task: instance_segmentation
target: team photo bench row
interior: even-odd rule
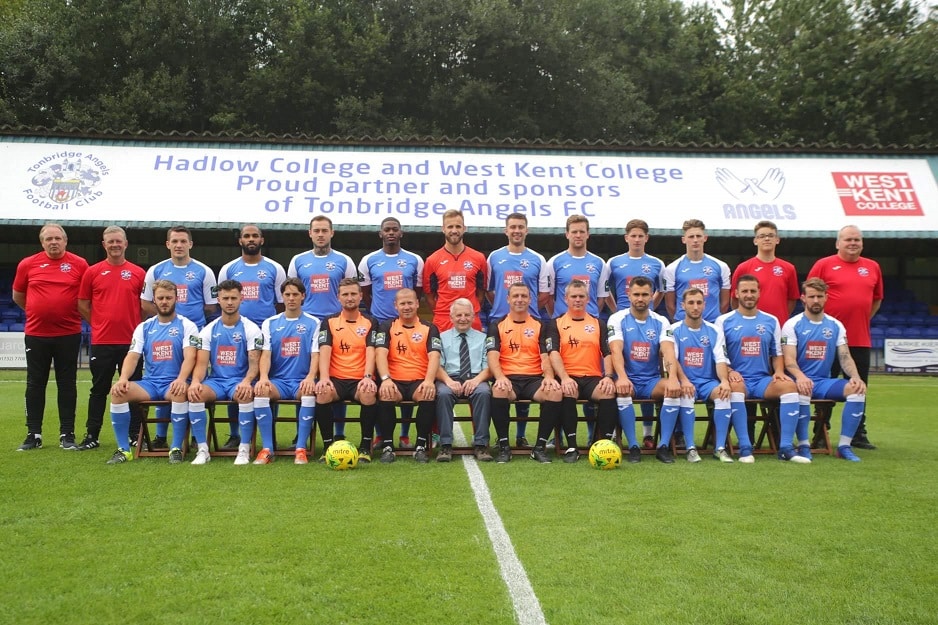
[[[778,401],[746,400],[747,407],[751,407],[749,420],[754,437],[754,454],[776,454],[778,450],[779,425],[778,416]],[[282,400],[272,404],[274,415],[274,456],[294,456],[293,438],[297,421],[296,410],[300,402],[296,400]],[[210,453],[215,456],[237,456],[237,449],[223,449],[219,442],[219,436],[224,440],[229,428],[228,406],[237,402],[219,401],[207,404],[208,419],[207,434]],[[170,417],[156,417],[156,406],[169,406],[169,401],[147,401],[140,404],[146,409],[138,430],[136,450],[137,457],[165,456],[168,450],[151,448],[150,424],[170,423]],[[828,400],[812,400],[811,420],[815,423],[814,436],[816,443],[815,453],[833,455],[834,451],[829,439],[827,416],[835,402]],[[698,411],[695,421],[707,423],[701,444],[696,447],[702,452],[715,449],[714,441],[713,404],[708,402],[696,402],[707,407],[705,415]],[[660,403],[653,400],[633,400],[636,405],[654,405],[655,441],[660,437]],[[283,424],[292,424],[293,428],[286,445],[277,439],[277,428]],[[475,451],[470,438],[467,445],[452,445],[454,455],[470,455]],[[513,423],[539,421],[537,416],[518,418],[513,409],[509,420]],[[316,449],[317,427],[313,427],[308,447],[311,452]],[[578,412],[578,423],[595,422],[595,416],[586,416]],[[472,415],[454,415],[454,422],[472,422]],[[345,417],[345,423],[361,423],[358,415]],[[526,455],[530,450],[512,447],[512,454]],[[677,448],[673,436],[670,445],[673,453],[683,453],[683,448]],[[400,455],[413,455],[413,449],[395,449]],[[732,440],[727,440],[725,446],[731,454],[735,451]],[[561,444],[556,444],[556,453],[561,456],[566,448]],[[554,434],[557,441],[563,441],[559,425]],[[402,400],[397,406],[414,406],[415,402]],[[414,423],[414,418],[398,419],[398,423]],[[513,403],[522,405],[535,403],[527,400],[519,400]],[[643,449],[642,454],[655,454],[655,449]],[[185,439],[183,454],[187,453],[188,434]],[[456,404],[469,405],[465,399],[459,399]],[[580,452],[588,451],[588,445],[581,445]],[[591,403],[585,400],[577,400],[580,405]],[[346,406],[355,406],[355,402],[345,401]],[[617,427],[616,438],[621,440],[621,433]],[[279,410],[286,406],[294,407],[289,411]],[[251,446],[256,448],[256,433]],[[641,422],[643,417],[639,416],[637,421]],[[289,416],[283,412],[293,412]]]

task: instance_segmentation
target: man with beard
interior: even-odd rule
[[[450,308],[453,302],[462,297],[468,299],[473,305],[474,318],[472,327],[481,331],[481,301],[487,285],[487,264],[483,254],[465,245],[463,239],[466,229],[463,214],[460,210],[450,209],[443,214],[443,231],[445,238],[445,245],[428,257],[424,267],[423,282],[425,290],[425,297],[433,313],[433,323],[440,332],[450,329],[453,325],[450,315]]]

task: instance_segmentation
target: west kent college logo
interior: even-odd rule
[[[30,187],[24,190],[27,199],[34,207],[56,210],[83,207],[101,197],[104,193],[98,188],[103,178],[110,174],[108,166],[99,158],[91,154],[68,150],[63,150],[42,157],[26,170],[30,176]]]
[[[715,169],[715,182],[735,201],[723,203],[723,214],[726,219],[747,221],[764,219],[773,220],[796,220],[797,216],[794,205],[777,202],[783,193],[787,181],[784,173],[780,168],[771,167],[764,171],[741,170],[733,171],[723,166]]]
[[[836,190],[846,216],[924,216],[923,210],[908,172],[831,172]]]

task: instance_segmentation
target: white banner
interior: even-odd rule
[[[26,361],[24,337],[24,333],[20,332],[0,332],[0,369],[5,368],[26,368]]]
[[[938,340],[920,339],[886,339],[884,359],[886,372],[925,373],[938,373]]]
[[[760,219],[774,220],[782,231],[833,232],[850,222],[865,230],[938,232],[938,187],[925,158],[824,158],[659,156],[443,152],[420,150],[232,149],[175,145],[167,147],[5,142],[0,139],[0,220],[101,221],[122,224],[143,222],[305,224],[315,215],[327,215],[338,225],[375,225],[391,214],[407,225],[437,226],[444,210],[462,209],[470,227],[501,228],[508,212],[523,212],[534,228],[563,228],[568,215],[585,214],[594,228],[621,229],[628,218],[641,217],[655,229],[677,229],[686,218],[701,218],[710,230],[748,231]]]

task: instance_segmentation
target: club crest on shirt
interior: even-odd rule
[[[193,281],[197,278],[195,272],[191,271],[186,271],[185,276],[186,281]]]
[[[326,271],[331,272],[338,268],[337,267],[336,263],[331,261],[327,261],[329,262],[326,262],[325,267]]]
[[[267,278],[268,276],[267,271],[262,269],[257,271],[256,275],[259,280],[263,280]]]
[[[597,269],[596,265],[592,263],[585,264],[585,268],[588,273],[596,273]]]
[[[865,277],[869,275],[869,271],[866,267],[862,267],[862,266],[857,268],[858,275],[863,276]]]
[[[307,325],[303,323],[298,323],[296,326],[296,332],[299,334],[305,334],[309,329]]]
[[[404,268],[407,266],[408,262],[404,259],[398,259],[396,265],[402,268]]]
[[[179,332],[178,328],[174,327],[168,328],[168,332],[169,336],[175,337],[178,336]]]
[[[713,268],[709,266],[704,266],[702,269],[702,273],[707,276],[709,276],[713,274]]]
[[[529,339],[534,337],[535,335],[535,331],[531,328],[525,328],[523,332],[524,336]]]
[[[651,265],[647,263],[643,263],[641,266],[641,272],[646,275],[651,273],[652,269]]]
[[[761,335],[765,334],[767,331],[766,325],[760,323],[756,325],[756,332]]]
[[[463,264],[463,268],[468,271],[470,271],[474,269],[474,264],[470,261],[465,261]]]
[[[422,342],[424,338],[423,334],[419,332],[414,332],[411,336],[411,340],[416,343]]]
[[[652,328],[647,328],[644,333],[646,338],[650,340],[654,340],[656,339],[658,335],[656,330]]]
[[[121,279],[126,281],[131,279],[132,275],[131,271],[127,270],[122,270],[120,274]]]
[[[782,276],[783,274],[783,269],[780,267],[776,266],[772,268],[773,274],[773,275],[778,276]]]
[[[831,328],[823,328],[822,333],[825,339],[831,339],[833,336],[833,332]]]
[[[361,327],[356,327],[355,332],[358,336],[365,336],[368,332],[368,328],[364,327],[359,326]]]
[[[708,346],[712,343],[711,342],[708,336],[701,336],[699,341],[701,345]]]
[[[519,264],[521,268],[526,268],[530,267],[530,262],[526,259],[521,259]]]
[[[66,273],[70,272],[72,268],[71,264],[66,262],[67,263],[61,263],[60,266],[60,271]]]
[[[585,333],[591,334],[595,332],[596,331],[596,327],[594,325],[590,324],[586,324],[583,329]]]
[[[241,343],[243,340],[243,335],[239,332],[233,332],[231,336],[232,338],[232,342],[237,343]]]

